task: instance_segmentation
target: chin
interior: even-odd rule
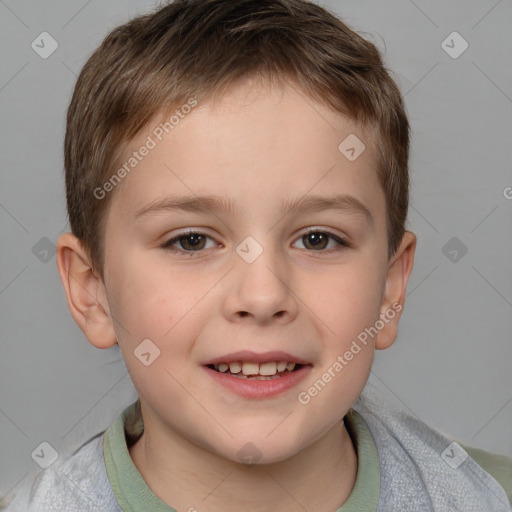
[[[283,431],[279,434],[273,433],[266,437],[267,434],[259,434],[252,437],[245,435],[235,441],[230,443],[232,450],[229,454],[228,458],[234,462],[241,463],[245,465],[261,465],[278,463],[289,459],[298,453],[303,447],[292,439]]]

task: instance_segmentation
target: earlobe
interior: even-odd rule
[[[389,265],[386,277],[385,288],[382,300],[380,317],[384,325],[376,337],[375,348],[381,350],[388,348],[393,344],[397,336],[399,320],[401,316],[405,302],[407,284],[413,268],[416,243],[417,239],[414,233],[406,230],[399,248],[398,248]]]
[[[59,238],[57,245],[57,267],[64,289],[70,313],[91,344],[99,348],[109,348],[117,343],[106,299],[99,301],[98,296],[106,297],[104,284],[102,280],[93,269],[89,256],[78,239],[72,233],[64,233]]]

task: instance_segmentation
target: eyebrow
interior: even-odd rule
[[[199,196],[195,195],[172,198],[166,198],[154,201],[138,210],[135,215],[136,219],[155,213],[166,211],[181,211],[197,213],[220,212],[235,215],[238,211],[238,207],[235,201],[224,197],[213,195]],[[283,216],[290,213],[313,212],[328,210],[335,210],[349,214],[358,214],[364,216],[367,223],[373,226],[374,220],[370,211],[360,200],[353,196],[342,194],[332,196],[308,195],[301,198],[284,201],[279,212]]]

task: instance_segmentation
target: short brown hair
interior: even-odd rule
[[[291,79],[310,97],[350,117],[376,134],[378,161],[378,177],[386,198],[388,258],[396,252],[405,231],[409,194],[408,158],[409,150],[409,125],[400,91],[383,64],[379,50],[324,8],[305,0],[176,0],[151,13],[133,19],[112,31],[87,61],[78,78],[68,110],[65,143],[66,196],[71,229],[89,252],[94,266],[103,276],[103,228],[109,196],[99,201],[93,193],[112,175],[117,151],[140,132],[156,114],[169,112],[193,98],[197,100],[221,98],[228,86],[244,78],[257,77],[271,81]]]

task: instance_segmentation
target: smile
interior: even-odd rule
[[[218,372],[240,378],[266,380],[276,378],[281,378],[286,373],[292,372],[299,369],[302,365],[293,362],[281,361],[273,361],[264,363],[250,362],[237,362],[213,364],[207,366]]]
[[[214,366],[221,366],[222,362],[217,365],[211,364],[201,366],[210,377],[214,386],[218,386],[224,390],[246,399],[268,399],[282,395],[296,387],[310,374],[313,368],[312,364],[300,364],[290,363],[294,365],[292,370],[288,370],[288,363],[285,371],[277,371],[279,362],[270,362],[268,363],[258,364],[257,373],[253,373],[257,369],[250,366],[245,370],[253,374],[248,375],[244,375],[243,370],[244,363],[229,363],[229,370],[222,372]],[[269,372],[276,365],[276,372],[272,375],[261,375],[260,371],[264,372],[267,364]],[[231,373],[231,364],[234,364],[234,370],[241,369],[236,373]]]

